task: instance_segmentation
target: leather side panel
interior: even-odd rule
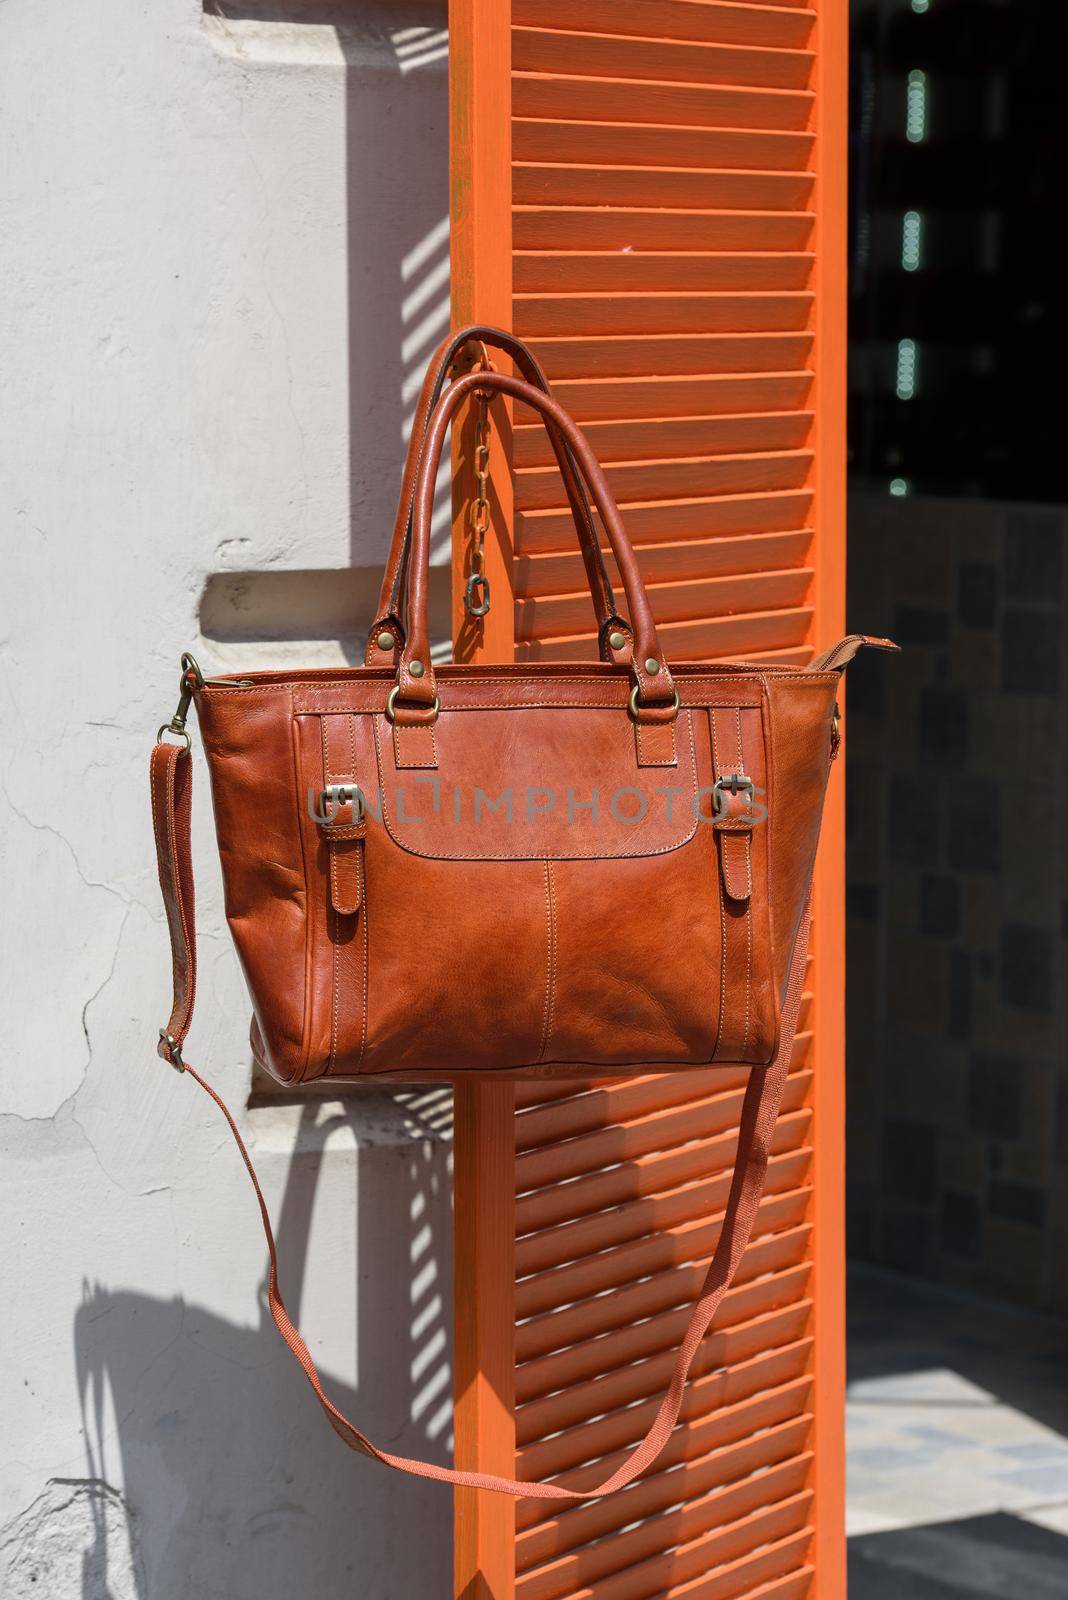
[[[198,714],[208,761],[224,886],[226,914],[245,974],[271,1071],[285,1082],[301,1077],[304,1061],[306,889],[299,811],[302,801],[295,761],[291,690],[285,686],[219,690],[198,695]]]
[[[831,720],[837,685],[837,676],[768,677],[767,683],[769,710],[767,745],[771,755],[768,789],[772,936],[779,995],[785,990],[793,948],[811,882],[830,761]]]

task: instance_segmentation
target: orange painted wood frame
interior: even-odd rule
[[[452,319],[508,325],[532,341],[560,396],[587,429],[619,497],[669,656],[803,660],[844,632],[845,292],[848,0],[450,0]],[[730,1596],[844,1596],[843,799],[841,767],[832,777],[818,868],[808,995],[758,1232],[708,1342],[708,1367],[667,1462],[615,1501],[557,1514],[466,1491],[456,1495],[455,1595],[474,1600],[721,1600]],[[741,1075],[697,1074],[611,1084],[462,1086],[456,1093],[456,1453],[459,1464],[549,1476],[623,1447],[657,1385],[688,1282],[710,1247],[730,1165]],[[593,632],[576,549],[545,444],[528,419],[494,403],[489,617],[474,629],[462,610],[472,478],[470,426],[455,440],[454,634],[465,659],[554,659],[590,654]]]
[[[829,784],[814,891],[815,1041],[813,1179],[815,1350],[814,1459],[816,1540],[813,1555],[820,1593],[827,1597],[846,1596],[845,1309],[845,795],[843,759]],[[815,298],[814,545],[813,644],[821,649],[845,633],[846,538],[847,223],[848,219],[848,0],[818,0],[815,33]]]
[[[514,1393],[514,1094],[512,1084],[460,1083],[454,1090],[454,1326],[455,1462],[459,1466],[513,1473],[515,1460]],[[453,327],[478,321],[508,328],[511,324],[510,131],[510,6],[481,0],[449,0],[450,244]],[[454,434],[453,639],[458,658],[505,662],[514,659],[511,430],[508,404],[499,396],[491,408],[491,522],[484,561],[492,599],[490,613],[473,628],[462,604],[470,549],[468,515],[474,481],[472,407]],[[455,1491],[454,1590],[462,1600],[493,1600],[514,1593],[514,1507],[508,1499],[460,1489]]]

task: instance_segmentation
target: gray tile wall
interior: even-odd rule
[[[850,1247],[856,1256],[1041,1307],[1068,1312],[1068,1061],[1066,1057],[1064,976],[1068,942],[1068,730],[1063,691],[1068,659],[1065,559],[1068,512],[1058,508],[863,495],[850,499],[848,626],[896,638],[903,656],[862,655],[848,673],[847,879],[848,885],[848,1162]]]

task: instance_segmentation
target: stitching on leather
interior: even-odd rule
[[[176,785],[168,783],[166,800],[166,816],[170,843],[175,870],[175,892],[179,919],[182,932],[182,942],[185,959],[185,972],[175,993],[175,1021],[177,1023],[180,1043],[188,1023],[191,968],[191,954],[188,919],[186,914],[182,884],[181,860],[178,851],[176,828]],[[175,754],[172,773],[177,774],[179,754]]]
[[[747,946],[746,969],[745,1004],[744,1027],[741,1047],[743,1056],[748,1043],[751,1017],[751,989],[753,948],[751,900],[747,900],[745,915]],[[750,841],[747,837],[743,843],[748,863],[750,851]]]
[[[329,689],[344,691],[352,688],[353,684],[372,680],[357,679],[351,681],[333,680],[318,684],[305,684],[283,681],[245,687],[236,684],[200,691],[207,696],[222,695],[229,699],[259,694],[288,694],[302,702],[295,713],[320,714],[322,708],[310,703]],[[679,677],[676,681],[682,695],[687,688],[718,685],[735,687],[752,683],[767,684],[767,678],[754,669],[739,669],[738,674],[712,673],[695,678]],[[840,672],[806,673],[773,668],[764,670],[776,684],[819,683],[826,686],[839,682]],[[595,683],[604,686],[610,681],[603,677],[570,675],[556,679],[548,677],[535,679],[536,683]],[[523,682],[518,676],[496,680],[479,678],[466,681],[482,683],[498,681],[502,684],[515,684]],[[482,705],[467,704],[443,709],[493,709]],[[683,698],[683,705],[695,704]]]
[[[546,975],[541,1040],[537,1061],[543,1060],[547,1044],[552,973],[552,945],[551,912],[548,873],[548,860],[543,862],[545,881],[546,947]]]
[[[172,1033],[178,1002],[180,983],[177,961],[177,944],[172,941],[172,1008],[167,1031]],[[157,799],[157,786],[154,780],[150,785],[150,793],[154,835],[158,843],[163,837],[160,829]],[[173,888],[169,895],[161,873],[161,887],[163,891],[165,908],[170,924],[173,911],[177,910],[174,900]],[[167,863],[168,878],[172,878],[175,856],[167,851],[160,850],[159,854],[161,861]],[[173,834],[168,830],[167,840],[173,851]],[[169,784],[169,773],[165,772],[164,782]],[[163,759],[167,762],[174,759],[168,755]]]
[[[331,902],[336,911],[341,897],[337,875],[337,852],[328,846],[328,854],[330,878]]]
[[[360,1048],[356,1069],[358,1073],[365,1058],[368,1038],[369,953],[369,939],[365,865],[365,852],[362,848],[358,854],[358,868],[361,909],[360,914],[362,925],[363,961],[362,1007]]]
[[[649,726],[640,722],[635,722],[638,762],[639,766],[658,767],[676,766],[678,759],[675,734],[677,718],[670,723],[671,737],[671,747],[669,759],[657,759],[649,755],[646,749],[646,740],[651,737]],[[658,724],[658,728],[664,725]]]
[[[420,759],[420,760],[401,759],[402,753],[399,740],[406,726],[395,722],[392,726],[395,765],[401,769],[437,768],[438,758],[434,723],[424,724],[409,728],[408,731],[414,734],[429,732],[431,745],[431,760]]]
[[[748,1041],[750,1025],[752,963],[752,879],[750,845],[750,840],[747,835],[744,840],[744,853],[746,868],[746,884],[750,891],[745,900],[745,921],[747,946],[746,963],[744,1026],[741,1050],[743,1055]],[[741,712],[739,708],[735,708],[738,761],[738,770],[744,770],[744,759]]]
[[[550,990],[550,1004],[546,1044],[547,1048],[552,1035],[555,1013],[555,997],[558,978],[559,952],[559,913],[555,882],[555,872],[552,860],[547,860],[547,868],[552,928],[552,978]]]
[[[441,714],[460,714],[472,712],[506,710],[518,711],[547,709],[606,710],[625,711],[625,700],[613,698],[553,698],[523,699],[502,694],[492,700],[469,701],[442,704]],[[297,706],[293,715],[317,716],[346,714],[380,716],[384,714],[384,705],[356,705],[350,698],[333,703]],[[728,709],[737,704],[747,709],[759,708],[763,702],[755,690],[745,699],[728,699],[725,703],[714,699],[711,690],[702,689],[692,697],[683,697],[680,702],[681,710],[697,710],[715,708]]]
[[[328,929],[331,938],[333,974],[330,1037],[330,1050],[327,1068],[328,1075],[333,1069],[336,1062],[337,1028],[340,985],[340,968],[337,914],[334,908],[332,895],[330,904],[327,909]],[[323,755],[325,783],[329,786],[334,776],[330,751],[329,718],[324,716],[322,722]],[[333,890],[335,864],[334,852],[329,850],[331,883]]]
[[[518,678],[497,680],[478,680],[480,687],[488,682],[497,686],[497,693],[491,698],[475,701],[463,700],[452,704],[443,703],[442,710],[446,712],[462,712],[478,710],[560,708],[585,709],[624,709],[627,697],[610,693],[601,698],[556,698],[537,694],[533,685],[526,699],[521,696],[525,686]],[[683,681],[683,690],[691,689],[695,697],[691,699],[685,692],[680,696],[683,709],[698,708],[706,703],[700,696],[719,686],[736,694],[747,689],[752,697],[740,702],[747,706],[758,706],[761,702],[758,681],[724,679]],[[347,700],[342,704],[323,704],[324,696],[316,690],[296,694],[294,698],[299,701],[294,714],[316,715],[339,714],[349,711],[355,714],[381,715],[385,705],[354,706]],[[612,683],[603,679],[572,679],[550,680],[569,684],[588,683],[609,691]],[[264,691],[250,690],[234,692],[255,693]],[[346,689],[347,685],[336,685],[339,691]]]
[[[550,861],[545,858],[543,865],[545,880],[546,904],[546,980],[541,1041],[537,1061],[541,1062],[545,1056],[551,1033],[554,1004],[555,976],[555,942],[553,886]]]
[[[185,801],[177,793],[177,775],[181,769],[182,756],[180,751],[174,758],[174,841],[177,866],[177,902],[182,920],[182,935],[184,939],[184,959],[181,964],[184,993],[182,1000],[182,1030],[188,1029],[193,1008],[193,992],[197,975],[193,969],[197,944],[197,930],[190,915],[190,908],[185,901],[184,878],[184,853],[177,852],[177,819],[181,810],[184,838],[189,838],[192,804],[189,783],[185,784]],[[192,881],[189,886],[192,894]]]
[[[391,824],[385,786],[378,718],[373,718],[372,725],[375,739],[379,781],[382,791],[382,819],[392,842],[408,853],[425,859],[438,860],[528,860],[545,859],[537,853],[526,851],[473,856],[460,851],[420,850],[398,836]],[[698,827],[696,800],[697,792],[696,761],[691,711],[687,708],[687,723],[690,735],[692,804],[693,821],[689,832],[672,843],[653,849],[620,850],[598,854],[571,852],[561,852],[554,856],[554,860],[644,859],[667,854],[681,848],[693,839]]]
[[[357,843],[356,850],[358,912],[362,925],[363,969],[360,1047],[356,1069],[358,1073],[366,1052],[368,1024],[368,983],[369,947],[368,938],[365,863],[365,846]],[[356,717],[350,714],[348,720],[351,760],[351,770],[354,783],[359,781],[356,729]]]
[[[303,1083],[308,1076],[312,1058],[313,998],[314,986],[312,977],[314,956],[316,920],[310,913],[313,900],[304,819],[306,813],[300,804],[304,786],[304,755],[302,731],[296,717],[290,719],[291,737],[290,741],[293,766],[295,811],[294,828],[299,845],[302,871],[304,947],[300,1047],[299,1061],[292,1083]]]
[[[720,976],[720,996],[715,1043],[710,1059],[713,1063],[717,1058],[724,1031],[724,1017],[726,1001],[727,933],[724,897],[724,887],[719,870],[723,861],[722,842],[713,835],[713,856],[716,893],[719,905],[721,941]],[[713,708],[708,717],[711,737],[714,781],[721,775],[716,728],[716,714]]]

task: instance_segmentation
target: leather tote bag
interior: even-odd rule
[[[533,356],[509,334],[476,327],[447,340],[431,365],[417,413],[381,602],[363,666],[349,670],[267,671],[206,680],[191,657],[183,657],[179,710],[160,730],[150,763],[154,831],[173,956],[173,1007],[158,1052],[220,1105],[257,1192],[270,1255],[270,1309],[337,1433],[353,1449],[413,1474],[530,1498],[586,1499],[620,1488],[651,1465],[677,1422],[687,1372],[749,1240],[795,1034],[806,964],[810,889],[828,769],[837,749],[836,690],[840,672],[862,643],[894,646],[854,634],[805,667],[667,661],[634,555],[606,478],[583,434],[551,394]],[[192,766],[185,715],[195,702],[209,770],[229,922],[252,999],[254,1058],[283,1083],[437,1080],[473,1075],[582,1077],[748,1066],[737,1160],[719,1240],[650,1433],[606,1481],[585,1491],[433,1466],[377,1449],[327,1399],[306,1346],[284,1310],[267,1208],[233,1116],[183,1054],[197,986],[190,820]],[[439,664],[432,660],[427,623],[431,518],[436,475],[451,420],[469,396],[509,395],[543,418],[567,489],[597,619],[600,660],[507,665]],[[481,368],[444,380],[472,340],[504,349],[521,375]],[[626,603],[618,609],[600,546],[605,538]]]

